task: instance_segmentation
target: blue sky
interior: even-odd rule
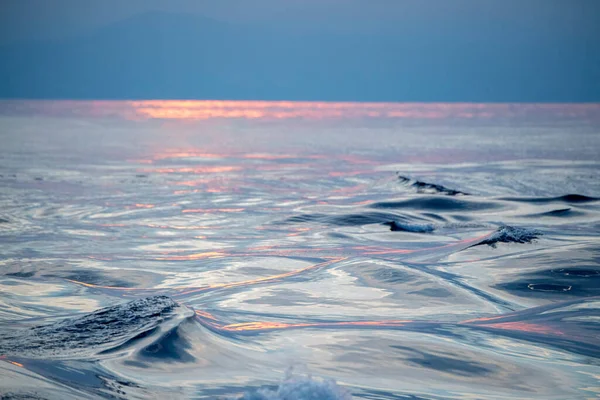
[[[0,21],[0,55],[8,61],[0,69],[0,97],[85,98],[188,98],[395,101],[600,101],[600,23],[600,0],[206,0],[123,0],[3,0]]]
[[[367,29],[388,28],[395,24],[410,24],[426,26],[433,30],[440,21],[480,20],[529,24],[531,31],[551,31],[569,25],[571,30],[589,34],[599,32],[600,16],[600,2],[593,0],[384,0],[158,0],[51,0],[2,0],[0,18],[0,41],[5,42],[33,38],[61,37],[79,34],[147,11],[160,11],[201,15],[229,22],[292,25],[337,31],[359,31]]]

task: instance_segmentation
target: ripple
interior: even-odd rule
[[[533,272],[520,274],[519,279],[509,282],[496,285],[496,287],[524,297],[537,296],[546,296],[553,295],[561,297],[566,295],[579,297],[600,296],[600,270],[597,268],[574,267],[572,268],[548,269],[540,270]]]

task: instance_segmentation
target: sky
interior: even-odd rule
[[[600,6],[597,0],[395,0],[169,0],[85,0],[0,0],[0,44],[23,40],[72,36],[145,12],[158,11],[201,15],[219,20],[240,23],[256,23],[314,25],[334,31],[357,31],[383,25],[408,22],[425,25],[434,30],[436,20],[492,18],[497,21],[518,21],[531,24],[531,31],[552,29],[553,22],[558,30],[565,21],[572,23],[571,29],[585,31],[600,21]]]
[[[0,0],[0,56],[10,64],[0,70],[9,83],[0,84],[0,97],[87,98],[228,98],[401,101],[600,101],[600,56],[600,0],[197,0],[101,0]],[[149,66],[147,73],[156,79],[132,76],[105,60],[118,60],[133,69],[142,69],[149,62],[163,66]],[[141,56],[150,39],[174,44],[156,49],[155,57]],[[184,81],[197,82],[193,71],[204,71],[204,81],[191,88],[182,88]],[[95,78],[102,91],[91,84],[88,91],[78,89],[84,80]],[[103,89],[113,79],[120,87]],[[58,89],[52,80],[64,80],[64,87]],[[88,55],[90,47],[103,54]],[[285,63],[282,58],[293,59],[295,64]],[[123,39],[132,47],[124,50]],[[76,73],[62,74],[72,67]],[[134,54],[123,59],[121,52]],[[211,43],[197,47],[211,37]],[[327,89],[320,95],[319,86]],[[183,75],[178,82],[174,74]],[[98,60],[106,63],[101,69]]]

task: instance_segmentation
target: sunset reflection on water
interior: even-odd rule
[[[0,101],[3,130],[0,152],[0,239],[3,245],[0,314],[6,328],[0,335],[0,375],[21,373],[24,389],[49,381],[76,389],[103,376],[131,380],[131,387],[118,383],[128,398],[147,398],[157,382],[174,391],[157,394],[161,399],[186,392],[198,398],[215,398],[214,387],[226,395],[247,376],[249,385],[276,381],[291,362],[309,365],[315,376],[331,376],[358,393],[364,386],[379,391],[368,398],[415,397],[423,398],[580,398],[584,387],[594,386],[592,361],[600,359],[597,333],[600,310],[597,261],[600,194],[597,135],[600,105],[426,104],[218,101],[154,101]],[[38,380],[29,378],[42,370],[40,366],[53,366]]]
[[[472,103],[383,103],[284,101],[186,100],[154,100],[132,101],[118,100],[84,101],[62,100],[58,101],[36,100],[9,100],[0,102],[0,114],[27,115],[32,113],[53,116],[94,117],[118,117],[131,120],[144,120],[153,119],[191,121],[219,119],[268,120],[285,120],[289,119],[310,120],[373,118],[432,120],[445,119],[492,119],[498,117],[518,119],[539,116],[545,116],[561,118],[580,118],[597,120],[600,108],[598,104],[534,104],[496,103],[492,104]]]

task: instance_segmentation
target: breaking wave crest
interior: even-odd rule
[[[134,338],[150,334],[163,322],[174,317],[179,313],[186,314],[192,313],[186,308],[181,306],[167,296],[156,296],[135,300],[125,304],[104,308],[79,318],[68,319],[48,325],[37,326],[30,329],[21,329],[0,334],[0,355],[12,355],[25,356],[31,358],[51,357],[62,358],[102,352],[113,349]]]
[[[310,376],[296,377],[289,374],[276,389],[261,388],[255,391],[245,393],[243,396],[238,398],[238,400],[351,400],[352,396],[348,391],[336,384],[335,380],[327,380],[317,379]]]
[[[412,188],[416,190],[417,193],[426,194],[440,194],[453,196],[460,195],[468,195],[468,193],[453,189],[448,188],[442,185],[429,183],[414,179],[409,178],[398,174],[398,178],[401,183]]]
[[[514,227],[506,225],[499,227],[497,231],[488,238],[475,245],[482,245],[486,244],[494,248],[499,243],[530,243],[543,234],[539,230],[533,229]]]
[[[390,231],[400,231],[418,233],[430,233],[434,231],[437,227],[433,224],[420,224],[406,223],[398,221],[390,221],[383,224],[390,226]]]

